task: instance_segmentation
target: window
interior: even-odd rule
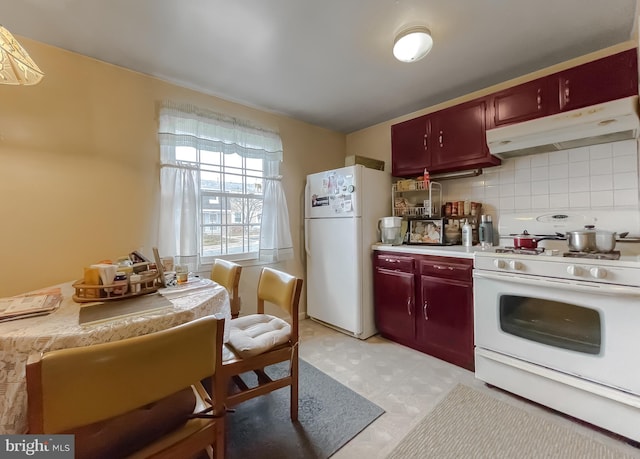
[[[256,258],[259,248],[260,226],[263,203],[262,185],[263,181],[263,159],[245,158],[237,154],[227,154],[183,146],[176,148],[176,159],[180,164],[197,170],[197,186],[200,193],[199,253],[201,260],[206,261],[211,257],[241,254],[245,257]]]
[[[161,183],[159,235],[159,248],[162,255],[174,255],[179,263],[188,263],[193,270],[216,257],[243,259],[259,257],[262,261],[277,261],[291,258],[293,253],[286,202],[280,181],[279,166],[282,159],[282,146],[278,133],[252,126],[245,122],[190,106],[181,106],[164,101],[160,109],[159,139],[161,162]]]

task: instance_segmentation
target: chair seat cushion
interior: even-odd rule
[[[230,331],[228,343],[239,356],[243,358],[249,357],[261,354],[273,348],[284,344],[289,341],[291,334],[291,325],[284,320],[277,317],[265,314],[253,314],[230,320]]]

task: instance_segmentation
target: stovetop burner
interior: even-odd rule
[[[545,249],[541,247],[535,248],[525,248],[505,247],[495,248],[495,253],[509,253],[518,254],[535,255],[539,255],[543,253]]]
[[[594,259],[612,260],[616,260],[620,259],[621,253],[620,251],[613,251],[605,253],[597,252],[567,252],[563,253],[563,257],[583,258]]]

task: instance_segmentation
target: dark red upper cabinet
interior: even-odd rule
[[[391,126],[392,148],[392,175],[398,177],[420,176],[426,167],[432,173],[470,170],[477,168],[499,165],[501,161],[489,153],[486,143],[486,130],[597,104],[638,94],[638,68],[637,48],[628,50],[512,87],[493,94]]]
[[[391,126],[392,164],[392,175],[398,177],[422,174],[425,168],[429,169],[431,165],[429,142],[431,127],[430,117],[426,115],[420,117],[399,123]]]
[[[482,167],[494,166],[500,164],[500,160],[490,154],[486,143],[485,126],[487,99],[481,98],[400,123],[391,126],[392,154],[392,175],[398,177],[421,175],[425,168],[432,173],[466,170]]]
[[[486,128],[485,124],[487,104],[487,98],[481,98],[457,105],[432,114],[432,131],[431,139],[433,143],[431,159],[431,171],[435,173],[469,169],[499,165],[501,161],[489,153],[486,141]]]
[[[487,128],[499,127],[505,125],[529,120],[545,116],[558,111],[558,88],[556,79],[540,78],[535,80],[506,89],[492,95],[492,102],[488,108]]]
[[[557,79],[559,87],[559,99],[560,111],[567,111],[577,109],[604,102],[638,94],[638,76],[637,51],[635,48],[571,68],[553,75],[550,77]]]

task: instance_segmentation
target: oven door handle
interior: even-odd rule
[[[516,283],[540,287],[552,287],[584,293],[588,293],[604,295],[622,295],[627,296],[640,297],[640,288],[600,283],[591,283],[562,279],[542,278],[535,276],[524,276],[508,273],[502,273],[498,274],[489,272],[484,272],[474,271],[473,277],[477,279],[486,279],[493,280],[505,283]]]

